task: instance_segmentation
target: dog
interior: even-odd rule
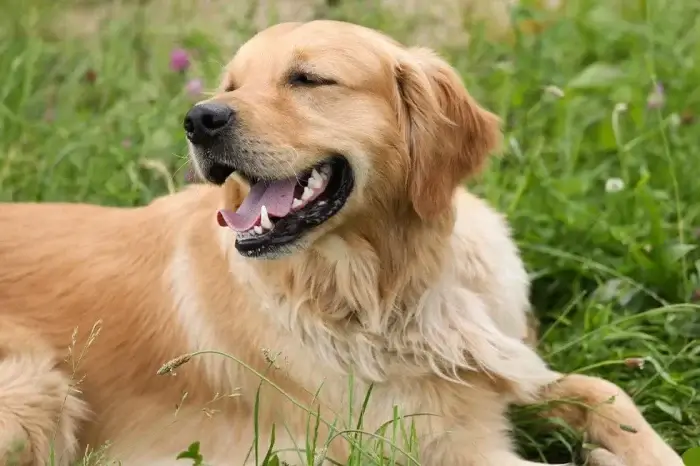
[[[581,375],[563,375],[549,368],[533,348],[528,277],[504,217],[461,186],[465,179],[479,172],[501,141],[500,120],[473,99],[450,64],[428,49],[406,47],[379,32],[349,23],[320,21],[278,24],[259,32],[241,47],[226,68],[216,95],[190,108],[183,122],[192,163],[203,182],[138,208],[122,208],[62,203],[7,203],[0,208],[0,457],[31,465],[68,464],[90,449],[124,465],[182,465],[175,457],[195,441],[206,462],[216,465],[261,464],[271,444],[279,460],[292,464],[345,464],[350,454],[366,465],[382,454],[403,465],[535,466],[517,455],[509,435],[508,406],[546,402],[545,417],[561,417],[601,447],[590,459],[600,465],[681,466],[680,458],[647,423],[629,396],[612,382]]]

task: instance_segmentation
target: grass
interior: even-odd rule
[[[527,6],[513,12],[518,28],[511,41],[493,41],[475,25],[469,47],[446,43],[441,50],[461,72],[472,94],[505,119],[506,150],[471,187],[508,215],[534,281],[532,298],[542,323],[541,352],[557,370],[604,376],[630,391],[648,419],[680,453],[700,445],[700,310],[691,303],[700,299],[700,185],[698,181],[700,126],[694,117],[700,110],[700,4],[691,0],[641,0],[619,1],[571,0],[556,16]],[[0,201],[80,201],[114,205],[139,205],[182,185],[186,152],[181,117],[196,98],[185,89],[191,79],[201,79],[207,87],[214,87],[222,63],[259,23],[277,21],[274,10],[262,13],[251,7],[236,17],[217,14],[217,27],[196,16],[186,2],[172,2],[167,13],[153,17],[142,0],[102,7],[76,1],[6,0],[0,33]],[[355,21],[410,41],[415,28],[427,21],[419,15],[397,17],[397,12],[347,1],[314,13]],[[526,411],[516,411],[518,444],[529,458],[569,459],[582,441],[566,431],[541,433]],[[185,46],[193,56],[190,68],[180,74],[169,69],[170,50]],[[96,11],[111,21],[92,21]]]

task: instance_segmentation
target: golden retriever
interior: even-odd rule
[[[500,141],[499,120],[471,98],[453,68],[429,50],[405,47],[375,31],[344,22],[283,23],[262,31],[241,47],[226,69],[217,95],[191,108],[184,121],[192,161],[199,175],[209,181],[134,209],[72,204],[4,204],[0,209],[0,454],[28,465],[46,465],[52,449],[56,464],[67,464],[87,449],[109,443],[105,455],[126,465],[177,465],[176,455],[197,439],[206,462],[217,466],[260,463],[274,437],[280,460],[293,464],[344,464],[351,452],[364,454],[361,464],[372,464],[371,455],[393,456],[399,465],[533,466],[513,452],[507,406],[575,397],[578,403],[554,405],[544,416],[560,416],[603,447],[594,455],[599,465],[680,466],[681,460],[644,419],[630,398],[612,382],[580,375],[562,376],[549,368],[529,344],[528,278],[503,217],[459,186],[466,177],[477,172]],[[355,429],[373,433],[361,442]],[[316,436],[315,452],[306,442]]]

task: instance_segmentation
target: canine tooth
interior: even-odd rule
[[[310,199],[313,195],[313,190],[307,186],[308,187],[305,187],[302,195],[301,198],[302,201],[306,201]]]
[[[292,203],[292,207],[293,209],[297,209],[301,207],[303,203],[303,201],[299,199],[294,198]]]
[[[321,170],[321,174],[324,178],[324,179],[330,176],[331,170],[330,166],[328,165],[323,165],[320,170]]]
[[[323,181],[320,174],[317,178],[312,175],[313,176],[309,178],[308,183],[308,187],[312,188],[313,189],[319,189],[323,186]]]
[[[273,225],[269,217],[266,207],[264,205],[262,206],[261,207],[261,227],[264,229],[268,230],[272,229]]]
[[[256,234],[258,234],[258,235],[263,233],[263,229],[260,225],[256,225],[253,229]]]

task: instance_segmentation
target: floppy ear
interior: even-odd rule
[[[460,77],[450,65],[430,50],[421,48],[410,48],[399,60],[396,71],[400,103],[398,111],[406,136],[411,159],[411,171],[409,181],[409,193],[414,209],[423,220],[434,218],[451,207],[452,196],[460,182],[480,169],[490,152],[496,149],[500,141],[500,120],[495,115],[480,107],[466,90]]]

